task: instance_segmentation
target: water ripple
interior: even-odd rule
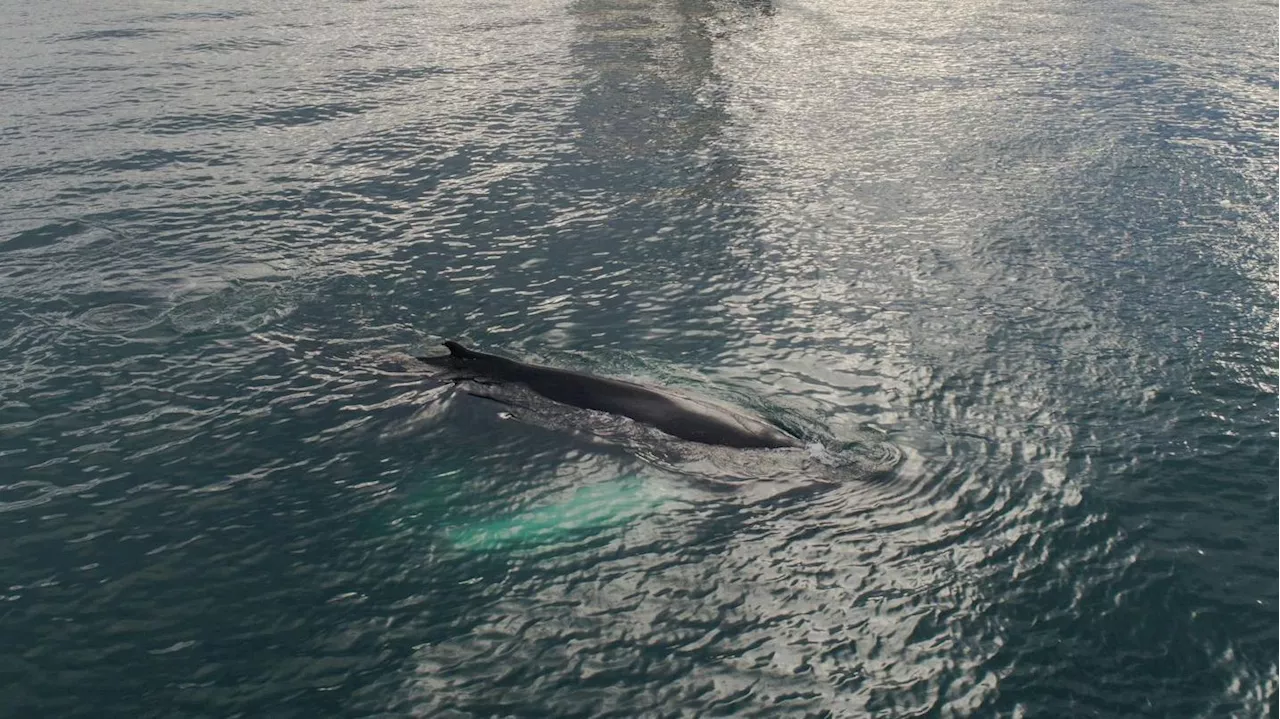
[[[1203,716],[1275,713],[1276,291],[1275,42],[1257,6],[1162,3],[1097,9],[1062,4],[838,7],[828,2],[433,4],[374,2],[175,11],[134,6],[20,8],[0,32],[0,99],[11,113],[0,134],[0,496],[4,661],[18,678],[0,704],[23,715],[592,716],[675,715],[816,716],[1145,714]],[[695,390],[770,416],[828,447],[893,470],[853,481],[815,482],[813,461],[592,439],[574,422],[531,422],[429,383],[391,360],[449,337],[526,359]]]

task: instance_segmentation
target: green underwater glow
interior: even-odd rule
[[[453,546],[460,549],[479,551],[546,546],[571,537],[587,535],[622,526],[638,518],[655,512],[665,500],[655,495],[640,477],[629,476],[578,489],[565,501],[524,510],[513,514],[485,519],[452,528],[444,533]]]

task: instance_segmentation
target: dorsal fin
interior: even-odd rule
[[[460,358],[471,358],[476,356],[476,353],[453,341],[446,341],[442,344],[447,348],[448,348],[452,356]]]

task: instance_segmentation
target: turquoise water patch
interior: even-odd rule
[[[477,521],[448,529],[445,535],[454,547],[467,550],[494,550],[538,547],[618,528],[655,511],[664,503],[664,499],[656,495],[640,477],[628,476],[575,490],[565,501],[537,507],[512,514]]]

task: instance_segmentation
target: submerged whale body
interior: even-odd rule
[[[624,416],[678,438],[699,443],[737,448],[780,448],[805,446],[802,441],[761,418],[667,390],[644,386],[636,383],[574,371],[531,364],[471,350],[456,342],[447,341],[448,355],[418,357],[426,364],[455,371],[454,379],[474,380],[483,383],[509,383],[518,384],[547,399],[570,406]]]

